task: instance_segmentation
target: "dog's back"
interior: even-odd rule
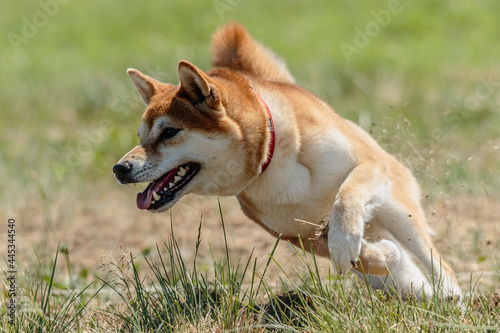
[[[263,78],[268,80],[288,82],[293,83],[294,79],[287,67],[284,61],[277,56],[271,51],[253,39],[243,26],[236,23],[232,23],[219,28],[214,35],[212,43],[212,65],[215,67],[225,67],[234,70],[249,73]]]

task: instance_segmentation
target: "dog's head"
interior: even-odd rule
[[[138,130],[140,143],[123,157],[113,168],[117,179],[121,184],[150,182],[146,189],[137,195],[137,204],[138,208],[156,212],[166,211],[176,203],[182,196],[191,192],[208,195],[235,195],[242,191],[260,172],[260,166],[266,157],[266,144],[269,134],[266,130],[266,118],[261,105],[242,76],[225,69],[219,69],[206,73],[186,61],[181,61],[178,67],[179,85],[164,84],[133,69],[129,69],[128,73],[147,106]]]

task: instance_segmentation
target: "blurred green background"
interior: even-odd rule
[[[443,1],[265,1],[243,0],[179,1],[87,0],[17,1],[9,0],[0,4],[0,197],[4,216],[22,217],[26,222],[43,217],[68,222],[76,217],[62,208],[70,206],[104,206],[110,203],[118,190],[111,169],[115,162],[138,142],[135,132],[144,107],[125,72],[132,66],[162,81],[177,83],[176,67],[179,60],[186,59],[206,70],[210,68],[209,46],[212,33],[222,24],[235,20],[245,25],[254,37],[285,58],[298,83],[325,99],[341,115],[363,126],[387,149],[413,170],[424,189],[424,194],[434,200],[443,197],[462,197],[498,202],[500,179],[498,174],[500,162],[500,19],[500,1]],[[133,211],[134,191],[129,192],[130,202],[120,204]],[[346,57],[345,46],[356,47],[356,52]]]

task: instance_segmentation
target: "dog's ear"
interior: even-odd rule
[[[188,61],[183,60],[179,62],[178,69],[178,74],[180,82],[180,88],[179,92],[187,96],[193,104],[198,104],[204,102],[208,108],[214,111],[223,111],[219,90],[211,81],[207,74],[202,71]]]
[[[152,78],[146,75],[135,69],[129,68],[127,72],[141,96],[146,105],[150,103],[152,97],[157,94],[173,86],[174,85],[163,83]]]

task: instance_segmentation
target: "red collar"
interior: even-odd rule
[[[264,107],[267,115],[268,121],[268,126],[271,136],[269,144],[269,153],[266,161],[262,164],[261,173],[261,174],[266,170],[270,163],[272,159],[275,147],[275,131],[274,124],[271,112],[268,105],[267,104],[264,100],[253,88],[254,87],[250,87],[251,89]]]

